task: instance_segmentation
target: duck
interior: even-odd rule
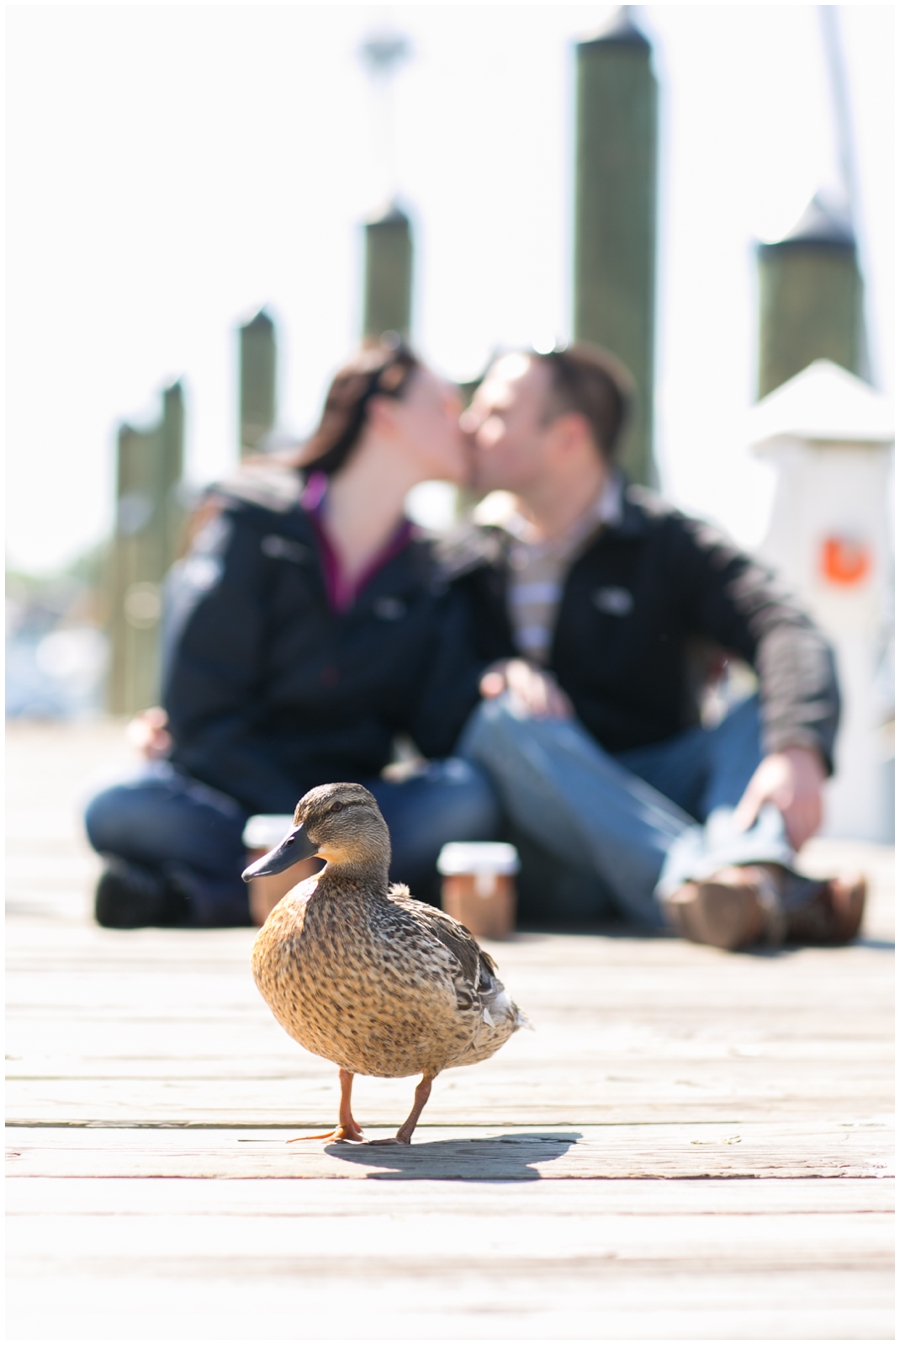
[[[338,1065],[340,1085],[339,1120],[334,1130],[311,1138],[362,1143],[409,1145],[435,1079],[443,1070],[487,1060],[527,1021],[499,979],[495,962],[464,926],[443,911],[414,899],[405,885],[388,883],[391,848],[388,828],[371,791],[356,783],[330,783],[311,789],[298,802],[291,829],[277,846],[243,872],[244,881],[275,874],[317,856],[326,866],[288,892],[273,909],[255,939],[251,959],[255,983],[278,1023],[305,1049]],[[391,1078],[421,1075],[410,1113],[392,1139],[368,1140],[352,1115],[351,1094],[354,1075]]]

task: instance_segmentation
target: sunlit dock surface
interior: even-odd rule
[[[81,834],[77,802],[87,779],[131,760],[118,723],[66,727],[14,724],[8,734],[8,1174],[8,1340],[892,1338],[893,854],[888,848],[820,841],[807,848],[809,872],[862,866],[873,889],[862,938],[850,948],[736,954],[614,931],[587,935],[527,934],[492,948],[508,987],[535,1023],[489,1062],[440,1077],[410,1151],[285,1141],[336,1120],[337,1070],[291,1043],[259,997],[248,972],[252,931],[101,931],[89,916],[97,864]],[[374,1136],[394,1130],[409,1108],[413,1082],[358,1079],[354,1114]]]

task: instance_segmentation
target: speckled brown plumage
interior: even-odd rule
[[[331,1061],[348,1073],[397,1078],[422,1073],[428,1081],[443,1070],[489,1058],[525,1021],[497,977],[495,964],[464,927],[446,914],[411,898],[406,887],[388,886],[389,837],[373,796],[359,785],[319,786],[298,803],[295,820],[328,863],[322,872],[289,892],[272,912],[253,944],[252,965],[256,984],[281,1026],[306,1049]]]

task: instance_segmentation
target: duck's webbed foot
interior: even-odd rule
[[[352,1073],[341,1069],[339,1073],[341,1088],[341,1097],[338,1124],[332,1132],[314,1135],[297,1137],[287,1142],[292,1143],[315,1139],[337,1141],[348,1141],[366,1143],[364,1133],[352,1116],[350,1103],[353,1078]]]
[[[290,1143],[302,1142],[309,1140],[352,1141],[362,1143],[366,1142],[362,1129],[352,1119],[349,1127],[340,1124],[332,1131],[319,1134],[295,1137],[286,1142]]]
[[[433,1080],[432,1076],[424,1075],[416,1089],[414,1104],[412,1111],[397,1133],[395,1137],[384,1139],[367,1141],[371,1145],[390,1146],[397,1145],[410,1146],[413,1132],[430,1095]]]

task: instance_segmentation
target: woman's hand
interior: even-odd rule
[[[152,707],[137,714],[130,722],[126,731],[129,742],[148,760],[157,760],[165,758],[169,753],[173,745],[173,739],[167,728],[168,719],[165,710],[160,707]]]
[[[574,717],[574,710],[568,697],[560,688],[551,674],[521,659],[500,660],[490,666],[481,678],[480,689],[484,699],[492,699],[505,691],[509,692],[517,708],[535,719],[570,719]]]
[[[762,805],[772,801],[782,814],[788,838],[794,849],[798,850],[819,829],[822,819],[822,793],[826,772],[820,755],[816,750],[804,747],[790,747],[781,752],[771,754],[764,758],[753,775],[735,812],[735,821],[740,830],[746,830],[754,823]]]

